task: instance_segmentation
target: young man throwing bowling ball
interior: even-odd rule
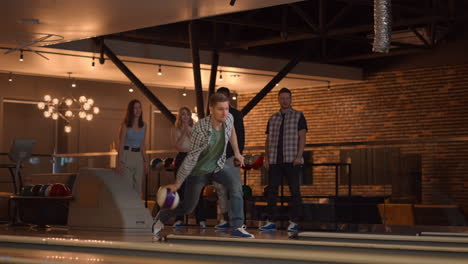
[[[178,190],[183,182],[186,181],[186,186],[184,195],[184,199],[175,210],[161,210],[155,218],[152,229],[153,235],[158,236],[167,221],[173,216],[187,214],[191,213],[197,205],[203,187],[211,180],[220,183],[226,188],[230,195],[230,223],[233,228],[231,234],[232,236],[237,237],[253,238],[254,236],[247,232],[244,222],[242,185],[240,177],[223,169],[226,158],[226,148],[228,143],[230,143],[234,152],[234,156],[243,167],[244,159],[239,151],[237,139],[233,122],[233,117],[229,112],[229,99],[222,94],[217,93],[210,96],[209,103],[210,115],[196,123],[192,129],[191,136],[190,150],[187,155],[177,173],[175,183],[164,187],[174,192]]]

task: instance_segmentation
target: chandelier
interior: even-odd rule
[[[45,118],[51,118],[56,121],[59,117],[65,120],[66,124],[63,130],[67,133],[70,133],[72,129],[71,125],[71,121],[75,116],[79,116],[79,118],[89,121],[93,120],[94,115],[98,115],[100,111],[99,107],[95,106],[93,98],[86,98],[85,96],[81,96],[77,99],[71,96],[69,97],[65,97],[60,100],[57,98],[53,98],[49,95],[45,95],[43,99],[45,100],[40,102],[37,105],[40,110],[43,110],[43,114]]]

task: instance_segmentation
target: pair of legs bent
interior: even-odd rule
[[[225,168],[217,172],[198,176],[194,176],[190,175],[186,180],[186,184],[184,196],[184,199],[175,210],[161,210],[155,218],[155,224],[153,224],[153,232],[156,236],[161,231],[162,227],[160,223],[166,223],[172,217],[178,215],[182,215],[190,213],[195,209],[199,201],[200,194],[203,188],[210,180],[222,184],[230,194],[230,223],[234,230],[231,234],[236,236],[249,237],[254,237],[245,231],[243,206],[244,206],[243,195],[240,177],[239,177]]]

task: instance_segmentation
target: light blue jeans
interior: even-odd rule
[[[193,176],[191,175],[186,178],[186,184],[185,188],[184,199],[175,210],[161,210],[155,218],[155,221],[159,220],[163,223],[165,223],[172,217],[191,213],[196,207],[199,200],[200,194],[204,186],[207,185],[210,179],[223,185],[227,190],[230,196],[230,225],[235,228],[241,227],[244,223],[244,211],[243,207],[244,205],[242,188],[241,184],[241,180],[238,173],[235,173],[235,168],[226,167],[216,173],[212,173],[201,176]]]

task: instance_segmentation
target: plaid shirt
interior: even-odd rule
[[[299,119],[301,118],[302,112],[300,112],[291,108],[290,110],[285,113],[284,121],[283,134],[283,147],[282,145],[283,153],[283,163],[292,163],[296,157],[298,150],[299,137],[298,132],[298,127]],[[277,158],[278,142],[280,134],[280,130],[281,124],[283,120],[283,116],[280,111],[279,111],[270,117],[268,125],[268,144],[269,164],[277,164]]]
[[[211,116],[207,116],[207,117],[200,120],[194,125],[191,134],[190,146],[190,150],[187,155],[180,167],[177,173],[176,182],[183,183],[185,179],[189,176],[195,166],[197,162],[201,152],[205,150],[208,146],[211,138],[213,128],[211,121]],[[226,159],[226,147],[228,143],[231,136],[234,124],[233,117],[230,113],[226,120],[223,124],[225,133],[225,141],[223,154],[219,158],[216,162],[217,162],[217,166],[214,172],[220,171],[224,166]]]

